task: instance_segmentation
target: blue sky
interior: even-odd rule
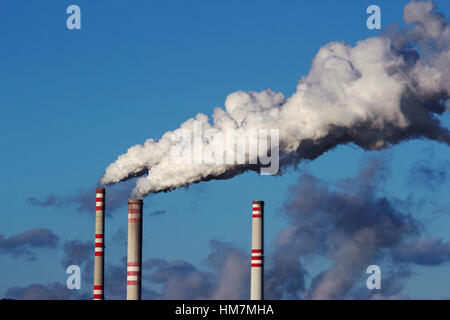
[[[0,105],[1,193],[0,235],[7,238],[35,228],[49,228],[60,240],[56,248],[33,248],[35,260],[0,252],[0,297],[4,297],[9,288],[54,282],[66,283],[65,267],[61,265],[63,243],[75,239],[84,242],[94,240],[94,213],[78,212],[75,206],[32,206],[27,198],[45,199],[49,194],[66,196],[96,185],[107,165],[133,145],[144,142],[149,137],[157,138],[199,112],[211,115],[214,106],[222,106],[227,95],[236,90],[262,90],[270,87],[290,97],[300,77],[308,72],[313,57],[321,46],[331,41],[355,42],[376,35],[379,31],[367,30],[365,9],[371,4],[380,5],[383,26],[402,21],[402,10],[408,1],[261,1],[199,1],[189,2],[137,1],[121,2],[76,0],[82,11],[82,29],[70,31],[66,27],[68,1],[5,1],[0,2]],[[271,252],[277,233],[288,224],[282,213],[289,189],[304,170],[329,182],[354,177],[370,155],[381,154],[389,163],[390,173],[383,192],[390,197],[403,200],[413,197],[423,203],[409,211],[424,224],[424,233],[449,241],[450,218],[448,214],[449,177],[434,189],[414,185],[409,178],[415,165],[425,162],[432,167],[448,170],[449,147],[435,142],[421,140],[407,142],[380,152],[366,152],[354,146],[341,146],[281,176],[271,177],[248,173],[227,181],[211,181],[167,193],[151,195],[144,200],[146,213],[163,210],[167,213],[144,218],[144,258],[182,259],[201,268],[210,252],[209,241],[213,239],[232,244],[246,252],[250,250],[250,214],[251,200],[266,200],[266,251]],[[413,274],[404,284],[402,294],[417,298],[435,298],[450,297],[450,264],[431,267],[413,266]],[[126,236],[126,205],[106,220],[107,241],[114,244],[107,252],[107,260],[117,264],[126,253],[126,246],[116,239]],[[312,261],[309,265],[312,275],[327,265],[327,261]],[[442,13],[450,16],[450,2],[435,0]],[[448,113],[440,118],[448,129],[450,118]],[[82,283],[89,289],[92,283]]]

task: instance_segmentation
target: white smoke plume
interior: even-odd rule
[[[442,126],[438,117],[448,110],[448,100],[450,96],[450,28],[444,16],[437,12],[433,1],[420,2],[412,1],[404,9],[404,17],[407,27],[383,33],[379,36],[360,41],[353,46],[340,42],[331,42],[321,48],[313,60],[310,73],[300,79],[295,93],[288,99],[281,93],[269,89],[259,92],[238,91],[227,95],[224,108],[215,108],[211,119],[201,113],[181,124],[179,129],[166,132],[159,140],[149,139],[142,145],[135,145],[108,166],[100,182],[104,185],[116,183],[138,176],[133,195],[140,198],[150,193],[168,191],[194,183],[214,179],[226,179],[249,170],[258,170],[261,164],[173,164],[170,150],[175,147],[185,148],[184,141],[177,139],[180,129],[193,132],[195,120],[202,122],[203,129],[212,129],[218,134],[202,139],[203,147],[216,143],[218,135],[226,130],[279,129],[280,165],[281,169],[305,159],[313,159],[340,144],[353,143],[366,150],[377,150],[414,138],[426,138],[450,144],[450,131]],[[260,154],[267,154],[267,150],[259,150]]]

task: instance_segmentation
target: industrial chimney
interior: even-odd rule
[[[251,285],[250,300],[263,300],[263,263],[264,265],[263,227],[264,201],[253,201],[252,212],[252,240],[251,263]]]
[[[128,237],[127,270],[127,300],[141,300],[141,276],[142,254],[142,222],[143,200],[131,199],[128,202]]]
[[[104,230],[105,218],[104,214],[105,210],[105,188],[101,188],[96,190],[96,214],[95,237],[95,246],[94,273],[94,277],[93,300],[104,300]]]

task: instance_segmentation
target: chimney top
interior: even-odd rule
[[[141,204],[141,205],[143,204],[143,200],[141,199],[129,199],[128,202],[130,204]]]

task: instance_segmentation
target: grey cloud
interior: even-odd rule
[[[26,202],[33,206],[62,208],[71,207],[75,207],[78,212],[83,212],[93,214],[95,214],[95,209],[96,187],[92,187],[88,188],[80,189],[71,194],[63,195],[50,194],[45,199],[39,199],[32,197],[27,198]],[[106,189],[105,210],[107,216],[111,216],[111,213],[119,211],[121,209],[126,210],[127,201],[131,196],[132,186],[129,182],[121,185],[111,186]]]
[[[33,284],[23,287],[16,286],[8,289],[5,296],[10,299],[29,300],[66,300],[72,297],[72,292],[60,283],[54,282],[46,285],[40,284]]]
[[[393,257],[395,261],[405,263],[413,263],[418,265],[433,266],[441,265],[446,262],[450,261],[450,242],[443,242],[442,239],[428,239],[424,238],[417,241],[404,244],[396,249],[393,253]]]
[[[6,238],[0,234],[0,253],[6,254],[10,254],[15,257],[20,256],[25,256],[31,259],[35,258],[34,254],[33,249],[42,248],[56,248],[59,242],[59,237],[52,232],[51,230],[43,228],[37,228]]]

